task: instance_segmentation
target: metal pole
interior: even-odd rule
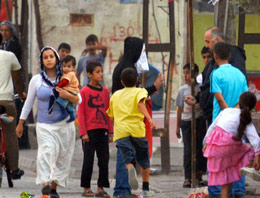
[[[173,50],[170,51],[170,57],[168,69],[167,82],[167,92],[166,97],[165,112],[165,116],[164,123],[165,131],[164,136],[161,137],[161,155],[162,171],[167,174],[169,173],[171,169],[170,158],[170,148],[169,131],[170,119],[171,101],[172,89],[173,73],[175,65],[175,31],[174,6],[174,2],[171,0],[172,1],[168,1],[169,13],[170,39],[170,43],[174,46]]]
[[[238,34],[238,46],[243,49],[244,49],[245,39],[244,41],[245,34],[244,36],[245,32],[245,13],[244,11],[240,6],[239,11],[239,26],[238,31],[239,29]]]
[[[170,172],[170,154],[169,129],[170,115],[171,103],[172,83],[173,75],[175,64],[175,41],[174,8],[174,0],[168,0],[169,12],[169,21],[170,29],[169,27],[170,35],[170,43],[149,44],[148,41],[148,32],[149,32],[148,28],[149,0],[143,0],[143,36],[146,46],[146,50],[149,51],[156,52],[160,52],[165,51],[170,52],[170,58],[169,62],[168,73],[167,84],[168,84],[166,96],[165,113],[164,124],[164,128],[156,129],[158,130],[153,130],[153,136],[155,136],[160,137],[161,149],[161,160],[162,172],[166,174]]]
[[[44,45],[43,44],[41,29],[41,18],[40,14],[39,1],[37,0],[33,0],[34,8],[35,12],[36,24],[36,29],[37,39],[39,50],[41,50],[42,49]]]
[[[229,0],[226,0],[225,12],[224,25],[223,31],[224,37],[226,37],[227,27],[228,19],[228,15],[229,9],[228,11],[229,7]]]
[[[143,3],[143,36],[144,42],[146,46],[146,51],[147,57],[148,59],[148,52],[147,48],[148,44],[149,29],[149,0],[144,0]],[[145,73],[142,73],[142,79],[141,83],[142,82],[141,86],[144,87],[145,87],[145,81],[146,77]]]
[[[19,35],[20,36],[21,32],[20,28],[19,30],[18,19],[18,5],[17,0],[14,0],[13,4],[14,4],[15,18],[15,25]],[[21,39],[20,37],[18,38]]]
[[[192,0],[188,0],[188,30],[189,34],[190,58],[191,78],[191,93],[193,97],[195,94],[195,84],[194,65],[194,49],[193,30],[193,17],[192,4]],[[193,105],[192,107],[192,143],[191,141],[192,149],[192,158],[191,162],[192,166],[192,187],[196,187],[197,186],[196,171],[196,128],[195,109]]]
[[[186,49],[185,60],[185,64],[190,62],[190,48],[189,41],[190,43],[189,38],[190,38],[189,27],[189,19],[188,6],[188,2],[185,3],[185,7],[186,23],[186,38],[185,43]]]
[[[218,18],[219,14],[219,3],[218,1],[214,7],[214,24],[215,26],[219,26],[219,16]]]
[[[5,3],[8,16],[8,20],[11,21],[12,19],[11,12],[10,12],[8,0],[5,0]]]
[[[143,0],[143,37],[146,47],[146,51],[148,51],[148,43],[149,31],[148,27],[149,29],[149,0]]]

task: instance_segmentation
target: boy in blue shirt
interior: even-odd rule
[[[213,117],[212,121],[214,121],[217,116],[223,108],[234,107],[238,103],[239,97],[243,92],[248,91],[247,81],[244,75],[241,71],[227,62],[230,56],[230,49],[228,44],[223,42],[219,42],[214,45],[214,58],[216,63],[219,67],[212,72],[211,77],[211,92],[214,93],[213,108]]]

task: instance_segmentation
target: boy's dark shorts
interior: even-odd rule
[[[116,143],[117,148],[118,148],[121,155],[125,164],[127,164],[132,163],[134,159],[136,160],[143,169],[149,168],[150,167],[150,163],[148,147],[148,143],[146,139],[147,138],[140,138],[130,137],[131,136],[123,138],[117,140]]]

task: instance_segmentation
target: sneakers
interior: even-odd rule
[[[11,179],[16,180],[16,179],[20,179],[22,175],[23,176],[24,175],[24,171],[18,168],[17,170],[11,172]]]
[[[142,197],[145,198],[149,198],[154,197],[154,193],[150,191],[144,190],[142,193]]]
[[[244,167],[241,169],[240,170],[240,174],[242,175],[246,175],[252,178],[252,179],[256,181],[260,181],[260,171],[256,171],[254,168]]]
[[[191,188],[191,180],[189,179],[185,179],[184,183],[183,184],[183,188]]]
[[[137,190],[138,188],[138,183],[136,171],[134,167],[133,166],[129,166],[128,168],[128,172],[129,182],[130,185],[133,190]]]

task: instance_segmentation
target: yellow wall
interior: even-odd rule
[[[260,70],[260,44],[256,45],[245,45],[245,47],[247,58],[247,69],[250,70]],[[246,27],[245,32],[248,33],[259,33],[260,35],[260,16],[252,15],[247,15],[246,18]]]
[[[194,30],[194,50],[195,62],[199,67],[201,73],[203,71],[204,65],[202,61],[201,54],[200,52],[204,45],[204,34],[206,30],[210,27],[214,25],[214,16],[211,14],[194,14],[193,18],[194,24],[193,28]]]
[[[201,72],[202,71],[204,66],[201,57],[200,52],[202,48],[204,45],[204,34],[207,28],[213,26],[214,22],[214,18],[212,14],[194,14],[194,46],[195,64],[196,62],[199,66]],[[247,70],[260,70],[260,44],[256,45],[245,45],[245,49],[247,57],[247,60],[246,64]],[[252,15],[247,15],[246,18],[246,33],[260,33],[260,16]],[[238,17],[237,19],[237,33],[238,31]]]

